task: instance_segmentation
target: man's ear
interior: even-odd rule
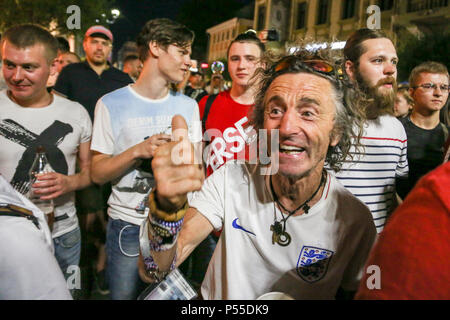
[[[154,57],[159,57],[161,48],[157,42],[155,41],[150,41],[148,45],[149,49],[149,53]]]
[[[345,67],[345,71],[349,78],[353,81],[357,80],[355,78],[355,76],[354,63],[352,61],[348,60],[346,60],[344,65]]]
[[[57,66],[58,60],[58,56],[50,62],[50,76],[52,76],[56,74],[57,72]]]
[[[334,147],[338,144],[342,137],[342,131],[335,127],[334,127],[330,135],[330,147]]]

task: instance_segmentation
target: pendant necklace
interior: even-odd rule
[[[288,216],[285,218],[283,217],[283,213],[281,213],[283,219],[280,221],[277,220],[275,210],[275,219],[274,223],[269,227],[272,232],[272,244],[276,243],[283,247],[289,245],[291,241],[291,236],[286,230],[286,223],[289,218],[296,212],[300,209],[303,209],[304,213],[308,214],[310,207],[308,204],[314,197],[317,193],[326,179],[326,174],[323,170],[321,180],[318,187],[309,199],[292,211],[287,210],[281,203],[278,198],[274,190],[272,182],[272,176],[270,176],[270,186],[273,198],[280,208],[286,212],[288,212]],[[280,223],[283,222],[283,225]]]

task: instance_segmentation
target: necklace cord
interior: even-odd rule
[[[292,211],[287,210],[281,203],[278,198],[274,190],[272,180],[272,176],[269,177],[271,190],[273,197],[276,203],[285,211],[289,213],[287,217],[285,219],[282,214],[283,228],[283,232],[285,232],[286,223],[289,217],[299,210],[300,209],[304,207],[305,214],[308,214],[309,208],[308,203],[313,199],[320,189],[325,180],[325,175],[323,170],[321,180],[318,187],[312,195],[303,203],[295,209]]]

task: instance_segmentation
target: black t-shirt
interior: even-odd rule
[[[191,98],[196,100],[197,102],[197,103],[205,96],[209,94],[205,90],[201,88],[199,89],[195,89],[188,85],[189,86],[186,86],[184,93],[185,95],[191,97]]]
[[[440,122],[434,129],[428,130],[424,129],[417,126],[411,121],[409,116],[398,120],[400,120],[404,127],[407,135],[407,154],[409,169],[409,174],[408,179],[397,181],[397,192],[402,199],[408,194],[420,178],[437,167],[443,162],[444,152],[445,135],[443,126]]]
[[[68,99],[81,103],[87,110],[93,122],[94,112],[97,101],[104,95],[115,90],[123,87],[133,82],[129,75],[111,66],[108,69],[104,70],[100,76],[90,67],[87,61],[83,62],[70,64],[63,69],[59,75],[54,88],[55,92],[65,95]]]

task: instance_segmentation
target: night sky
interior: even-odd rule
[[[122,46],[125,41],[135,41],[137,35],[145,23],[145,22],[154,18],[169,18],[175,20],[179,12],[181,5],[190,0],[120,0],[116,0],[116,6],[121,12],[120,16],[110,28],[114,35],[114,56],[116,56],[117,52]],[[249,4],[251,0],[238,0],[244,4]]]

